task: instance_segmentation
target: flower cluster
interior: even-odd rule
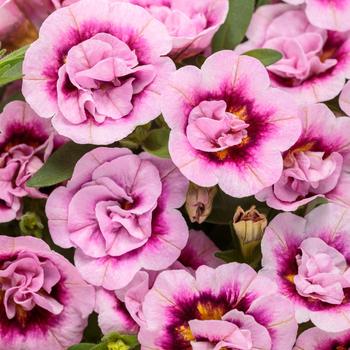
[[[350,0],[195,0],[0,0],[0,350],[62,350],[97,349],[120,350],[341,350],[350,349]]]

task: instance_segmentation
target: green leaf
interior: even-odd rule
[[[266,66],[268,66],[277,62],[281,59],[282,59],[283,55],[279,52],[275,50],[271,49],[261,48],[263,49],[255,49],[244,53],[244,55],[250,56],[262,61],[260,62]]]
[[[124,334],[114,332],[108,334],[102,338],[102,341],[107,342],[114,342],[118,340],[121,340],[124,344],[128,345],[132,349],[139,345],[139,343],[136,335]]]
[[[212,47],[214,52],[216,52],[225,49],[234,49],[244,38],[252,17],[254,9],[255,1],[253,0],[229,0],[229,12],[225,22],[221,27],[214,37]]]
[[[96,346],[96,344],[90,343],[79,343],[81,344],[74,345],[68,348],[68,350],[89,350]]]
[[[62,182],[71,178],[74,168],[78,160],[86,153],[97,147],[92,145],[82,145],[76,144],[72,142],[68,142],[68,143],[59,148],[34,175],[27,183],[28,187],[46,187],[54,185]]]
[[[162,158],[170,158],[170,157],[168,149],[168,145],[170,130],[166,128],[161,128],[163,129],[157,129],[151,130],[149,134],[145,140],[144,140],[142,145],[143,149],[149,153]]]
[[[238,250],[232,249],[230,250],[222,251],[215,253],[215,256],[220,259],[227,263],[233,262],[237,261],[237,256],[240,256],[240,252]]]
[[[120,146],[128,148],[133,150],[137,150],[141,145],[142,143],[147,137],[151,128],[151,123],[148,123],[148,124],[140,126],[137,127],[132,134],[120,141],[119,142]]]
[[[6,85],[11,82],[22,78],[22,64],[26,50],[27,50],[28,46],[25,46],[11,53],[0,58],[0,86]],[[2,55],[4,50],[1,50]]]
[[[271,0],[257,0],[257,7],[269,4],[271,3]]]
[[[304,215],[306,215],[312,211],[312,210],[321,205],[328,203],[328,201],[327,199],[322,197],[317,197],[319,198],[315,198],[314,200],[307,204]]]

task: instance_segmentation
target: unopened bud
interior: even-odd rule
[[[203,223],[210,214],[212,210],[213,201],[215,196],[217,192],[217,187],[211,187],[207,188],[198,186],[192,183],[191,182],[187,193],[186,204],[186,209],[191,222]]]
[[[125,344],[122,340],[116,340],[118,341],[108,343],[107,346],[108,350],[129,350],[130,348],[129,346]]]
[[[41,239],[43,231],[44,227],[40,218],[36,213],[32,212],[26,212],[20,219],[19,226],[22,234],[25,235],[30,235]]]
[[[254,205],[249,210],[245,211],[240,207],[238,207],[234,215],[233,222],[233,226],[239,240],[243,256],[247,258],[251,257],[255,249],[260,243],[265,229],[267,225],[267,221],[266,216],[258,211]]]

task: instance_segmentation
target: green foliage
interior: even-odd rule
[[[143,142],[147,137],[150,131],[151,127],[151,123],[148,123],[148,124],[137,127],[134,131],[134,132],[124,139],[119,142],[120,146],[122,147],[126,147],[132,150],[136,150],[141,147],[141,146]]]
[[[139,343],[136,335],[120,334],[122,333],[113,332],[103,337],[99,344],[87,343],[83,343],[72,346],[67,350],[135,350],[139,349]]]
[[[146,139],[143,141],[142,146],[145,151],[159,157],[164,158],[170,158],[169,152],[168,149],[168,145],[170,130],[166,128],[162,128],[160,129],[155,129],[150,131]]]
[[[51,156],[46,162],[40,170],[26,183],[30,187],[36,187],[38,188],[51,186],[62,182],[71,178],[74,168],[78,160],[86,153],[97,147],[92,145],[82,145],[76,144],[72,142],[68,142],[51,155]]]
[[[263,64],[267,66],[271,65],[279,61],[283,56],[281,53],[275,50],[271,49],[261,48],[263,49],[255,49],[244,53],[244,55],[245,55],[256,58],[257,59]]]
[[[271,0],[257,0],[257,7],[269,4],[271,3]]]
[[[89,350],[93,348],[93,347],[97,345],[96,344],[90,343],[80,343],[82,344],[78,344],[70,347],[69,350]]]
[[[5,51],[3,50],[0,51],[0,87],[5,85],[11,82],[18,80],[22,78],[22,64],[26,50],[27,50],[28,46],[25,46],[5,56]]]
[[[244,38],[252,17],[254,9],[255,1],[253,0],[230,0],[229,2],[230,6],[228,15],[225,22],[221,27],[214,37],[212,47],[214,52],[216,52],[225,49],[234,49]]]

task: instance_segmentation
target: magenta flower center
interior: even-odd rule
[[[140,159],[134,155],[126,155],[103,165],[94,171],[91,182],[87,183],[73,196],[68,221],[72,241],[87,254],[98,257],[109,255],[114,256],[120,256],[144,245],[152,234],[152,216],[157,204],[161,191],[162,186],[158,170],[152,163]],[[95,246],[91,246],[84,238],[89,233],[95,242]],[[153,190],[149,190],[148,178],[153,180]]]
[[[239,145],[247,139],[248,135],[247,129],[249,126],[241,117],[238,113],[227,111],[227,106],[225,101],[204,101],[192,110],[189,116],[188,125],[186,130],[188,139],[191,144],[195,149],[206,152],[212,152],[217,153],[218,157],[231,147]]]
[[[35,308],[40,308],[45,310],[52,314],[57,315],[63,311],[63,305],[59,302],[51,295],[54,287],[60,282],[61,275],[58,269],[48,260],[41,260],[34,254],[27,252],[20,252],[16,258],[10,261],[6,261],[1,265],[0,272],[0,309],[4,308],[6,317],[10,320],[16,318],[19,323],[22,327],[26,326],[28,314]]]
[[[344,288],[350,288],[350,277],[347,264],[345,258],[342,254],[332,247],[327,245],[324,241],[318,238],[307,238],[302,243],[299,248],[301,252],[296,258],[298,269],[298,274],[294,277],[294,281],[297,291],[301,296],[322,301],[326,303],[338,305],[342,303],[344,299]]]
[[[104,123],[106,119],[117,120],[129,114],[133,108],[132,100],[134,95],[139,93],[154,80],[156,73],[154,67],[150,65],[140,65],[137,58],[135,51],[130,49],[128,45],[114,36],[106,33],[99,33],[93,37],[71,48],[66,56],[65,63],[59,70],[59,84],[63,86],[58,91],[60,101],[64,102],[67,95],[75,94],[79,103],[80,114],[71,113],[70,109],[63,106],[62,113],[68,121],[74,124],[80,124],[91,118],[98,124]]]
[[[325,194],[334,189],[337,185],[341,174],[343,163],[343,156],[335,151],[327,155],[326,152],[313,150],[313,143],[309,143],[295,150],[288,153],[284,160],[284,168],[282,176],[278,183],[274,184],[274,192],[278,199],[283,201],[290,202],[309,195],[321,194]]]

